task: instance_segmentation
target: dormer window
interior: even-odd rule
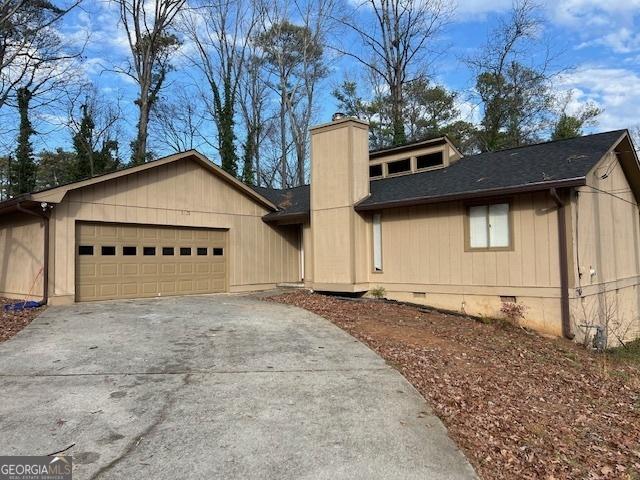
[[[392,175],[397,174],[411,172],[411,163],[410,159],[404,159],[402,160],[394,161],[387,164],[388,171],[388,175]]]
[[[417,156],[416,161],[416,166],[417,170],[418,170],[443,166],[444,162],[443,151],[435,152],[423,155]]]
[[[369,170],[369,174],[370,178],[382,177],[383,173],[383,166],[382,164],[378,164],[376,165],[370,165]]]

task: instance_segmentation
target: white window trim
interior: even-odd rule
[[[383,271],[382,254],[382,235],[381,214],[377,213],[373,214],[372,223],[372,234],[373,256],[373,273],[380,273]]]

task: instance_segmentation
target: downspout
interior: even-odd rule
[[[48,302],[49,280],[49,256],[50,254],[49,249],[50,231],[49,227],[50,219],[50,214],[47,212],[48,204],[44,203],[42,205],[42,212],[38,213],[24,208],[17,202],[16,207],[17,210],[26,214],[32,215],[42,219],[44,224],[44,237],[43,260],[43,292],[41,305],[46,305]]]
[[[557,208],[559,261],[560,273],[561,303],[561,309],[562,331],[564,337],[571,340],[576,336],[572,333],[570,319],[569,294],[568,257],[566,227],[566,205],[559,196],[555,188],[550,188],[550,195],[556,204]]]

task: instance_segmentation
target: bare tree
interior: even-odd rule
[[[435,54],[434,41],[451,14],[450,4],[441,0],[361,0],[349,17],[340,17],[335,19],[356,33],[360,40],[358,51],[345,48],[343,39],[333,44],[332,48],[355,59],[378,76],[388,89],[391,102],[391,120],[393,128],[393,144],[400,144],[406,141],[403,115],[404,89],[406,84],[416,79],[423,78],[430,62],[430,55]]]
[[[267,183],[264,177],[263,166],[261,161],[263,143],[273,129],[273,116],[269,114],[268,105],[268,86],[261,74],[261,65],[263,61],[261,57],[262,51],[252,43],[249,47],[248,61],[241,73],[241,80],[239,84],[239,100],[240,110],[244,126],[245,134],[243,145],[243,170],[242,177],[244,182],[249,184],[262,185]]]
[[[543,23],[539,13],[539,6],[532,0],[517,0],[508,16],[500,20],[479,55],[466,59],[476,78],[475,91],[482,107],[483,117],[478,137],[480,149],[484,151],[513,147],[538,140],[538,133],[549,126],[549,115],[555,102],[550,88],[550,80],[554,74],[551,70],[552,56],[550,48],[540,48],[539,34]]]
[[[172,31],[176,17],[186,4],[186,0],[113,0],[118,4],[120,11],[120,18],[127,35],[131,56],[127,68],[119,70],[132,78],[139,86],[139,95],[135,102],[139,111],[136,137],[132,144],[132,164],[143,164],[147,158],[148,125],[151,111],[165,82],[167,74],[171,69],[170,58],[179,45],[179,40]]]
[[[296,5],[295,17],[302,17],[302,24],[291,23],[288,3],[276,4],[266,13],[260,32],[254,37],[255,46],[262,50],[262,74],[271,90],[278,97],[279,171],[281,187],[285,187],[304,183],[305,165],[307,154],[307,130],[313,112],[315,93],[318,81],[325,75],[323,36],[329,5],[334,5],[331,0],[315,2],[314,7],[300,7]],[[293,148],[293,164],[290,168],[289,161]]]
[[[78,57],[81,52],[71,51],[62,43],[54,28],[65,15],[80,4],[81,0],[73,0],[58,4],[45,0],[38,1],[30,0],[0,0],[0,110],[21,85],[38,82],[37,77],[43,77],[42,70],[51,70],[52,66],[63,64]]]
[[[85,84],[79,93],[69,96],[67,108],[67,120],[66,125],[70,132],[72,137],[76,158],[76,163],[73,174],[75,179],[82,179],[110,171],[120,166],[120,160],[118,154],[119,148],[120,126],[123,116],[119,97],[114,101],[101,95],[92,84]]]
[[[152,118],[157,131],[151,136],[155,144],[168,148],[174,151],[184,151],[197,148],[201,141],[201,132],[204,121],[204,115],[198,103],[193,101],[194,93],[185,88],[176,88],[176,93],[169,99],[160,99],[153,111]]]
[[[300,81],[299,98],[295,99],[296,91],[291,95],[287,96],[288,103],[287,108],[289,114],[292,137],[296,155],[295,170],[296,174],[295,185],[301,185],[305,183],[309,141],[308,132],[314,111],[314,101],[319,81],[328,74],[325,57],[319,47],[323,47],[326,41],[325,36],[329,26],[329,21],[335,8],[335,0],[317,0],[313,2],[307,2],[302,5],[296,1],[296,8],[309,34],[301,38],[305,43],[299,77]]]
[[[208,110],[217,130],[217,141],[214,145],[220,154],[222,168],[233,175],[237,175],[238,157],[235,144],[235,116],[238,98],[239,85],[247,54],[248,44],[258,17],[259,3],[252,3],[247,0],[221,0],[215,3],[200,5],[187,15],[184,24],[184,31],[195,47],[197,54],[189,59],[204,76],[206,87],[202,93]]]

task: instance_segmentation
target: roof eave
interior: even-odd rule
[[[286,225],[304,223],[308,221],[310,217],[310,212],[283,213],[273,212],[263,216],[262,219],[267,223],[279,225]]]
[[[442,203],[451,201],[471,199],[480,197],[491,196],[497,196],[531,192],[544,190],[552,188],[564,188],[575,187],[585,185],[586,181],[586,177],[576,177],[576,178],[545,182],[541,182],[516,186],[512,187],[489,189],[446,195],[414,197],[398,200],[384,202],[366,203],[368,197],[364,199],[354,207],[356,211],[370,211],[385,208],[405,207],[425,204]]]

